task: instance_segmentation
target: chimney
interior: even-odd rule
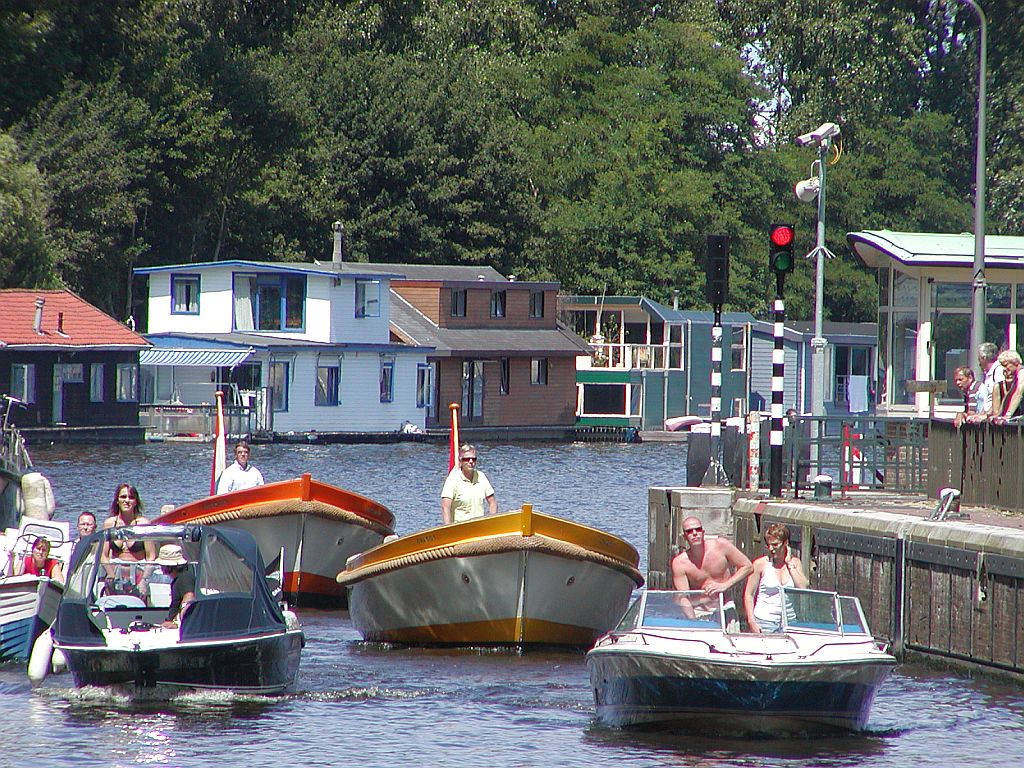
[[[678,310],[679,306],[679,299],[680,289],[673,289],[672,294],[673,297],[672,302],[672,306],[673,310]]]
[[[342,221],[335,221],[332,228],[334,235],[334,243],[332,257],[332,264],[340,266],[345,261],[345,256],[344,227]]]
[[[64,312],[58,312],[57,323],[57,333],[61,335],[66,335],[64,329]]]
[[[42,324],[43,308],[45,303],[45,299],[41,297],[37,297],[35,300],[35,306],[34,329],[37,334],[42,334]]]

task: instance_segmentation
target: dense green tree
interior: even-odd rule
[[[16,141],[7,133],[0,129],[0,288],[56,286],[56,276],[53,270],[52,249],[48,241],[45,223],[46,203],[43,179],[33,163],[21,160]]]

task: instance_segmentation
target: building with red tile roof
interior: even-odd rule
[[[0,391],[17,399],[21,405],[11,411],[11,420],[20,427],[51,426],[121,426],[138,424],[139,353],[150,346],[145,338],[68,290],[0,289]]]

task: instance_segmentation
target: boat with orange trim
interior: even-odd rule
[[[152,522],[162,524],[202,523],[207,524],[227,523],[253,534],[265,563],[273,563],[283,553],[283,593],[291,605],[305,607],[344,608],[346,592],[336,580],[336,575],[352,555],[372,548],[394,533],[394,515],[389,509],[365,496],[316,480],[307,473],[298,478],[212,496],[188,503],[158,516]]]
[[[366,641],[424,645],[499,646],[553,646],[588,648],[621,619],[634,589],[644,584],[637,551],[629,543],[607,532],[535,511],[526,503],[520,510],[445,525],[384,542],[379,546],[352,557],[336,580],[349,588],[349,608],[353,625]]]

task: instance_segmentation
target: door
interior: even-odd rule
[[[58,363],[54,365],[53,379],[52,424],[63,424],[65,420],[65,395],[64,388],[66,384],[84,384],[84,373],[82,364],[64,364]]]

